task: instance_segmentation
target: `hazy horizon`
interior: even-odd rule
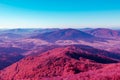
[[[93,28],[89,27],[81,28],[82,27],[78,28],[80,27],[75,28],[77,27],[73,28],[68,27],[60,28],[46,28],[42,27],[44,28],[37,27],[39,28],[35,27],[37,28],[31,27],[33,28],[29,27],[25,28],[27,27],[23,28],[18,27],[20,28],[14,27],[15,28],[11,27],[13,28],[0,28],[0,30],[4,30],[2,31],[6,30],[4,31],[9,30],[26,30],[24,29],[29,30],[40,30],[44,29],[42,30],[47,29],[73,29],[80,30],[87,29],[85,30],[90,29],[105,29],[116,30],[120,30],[120,28],[118,27],[112,27],[114,28],[110,27],[109,28],[103,27],[104,28],[99,27]]]

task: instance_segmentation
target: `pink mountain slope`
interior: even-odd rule
[[[65,46],[67,47],[53,49],[43,53],[37,56],[31,56],[27,57],[12,65],[8,67],[0,72],[0,80],[40,80],[45,78],[52,78],[53,80],[53,77],[66,77],[72,75],[74,75],[86,72],[92,70],[97,70],[103,68],[106,64],[104,63],[114,63],[118,62],[118,61],[110,59],[110,58],[103,56],[95,54],[93,54],[90,52],[88,52],[79,48],[75,46]],[[50,79],[46,79],[48,80]],[[55,80],[57,80],[56,78]]]

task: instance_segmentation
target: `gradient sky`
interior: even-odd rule
[[[0,28],[69,28],[67,27],[76,28],[93,27],[93,28],[98,27],[115,28],[119,28],[120,26],[120,0],[0,0]]]

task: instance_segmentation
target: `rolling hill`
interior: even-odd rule
[[[120,39],[120,31],[116,30],[109,29],[105,28],[99,28],[95,29],[89,30],[84,31],[92,35],[103,38],[118,38],[119,37]]]
[[[74,29],[60,29],[62,30],[52,31],[54,32],[49,32],[41,34],[35,35],[37,36],[33,36],[30,38],[35,38],[45,40],[49,42],[54,42],[58,40],[84,40],[89,41],[97,39],[93,36],[87,33]]]

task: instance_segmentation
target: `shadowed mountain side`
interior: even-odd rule
[[[101,55],[115,59],[120,60],[120,54],[118,53],[110,52],[103,50],[97,49],[90,46],[82,45],[74,45],[72,46],[71,44],[71,47],[75,47],[74,46],[78,48],[78,49],[82,49],[84,51],[89,52],[93,54],[96,54]]]
[[[4,69],[5,68],[18,61],[23,58],[24,58],[24,56],[16,53],[11,54],[13,53],[9,54],[0,54],[1,58],[0,56],[0,70]]]
[[[0,47],[0,69],[2,69],[18,61],[24,57],[24,56],[21,54],[26,52],[28,51],[23,49],[11,47],[7,48],[3,47]]]
[[[119,61],[120,59],[120,54],[118,53],[110,52],[103,50],[97,49],[90,46],[84,45],[62,45],[64,46],[60,45],[44,45],[42,46],[41,46],[35,49],[29,51],[23,54],[23,55],[27,55],[36,56],[42,53],[55,48],[64,48],[69,46],[74,48],[81,49],[82,49],[82,51],[88,52],[89,54],[89,52],[96,55],[96,54],[99,55],[105,56]]]

